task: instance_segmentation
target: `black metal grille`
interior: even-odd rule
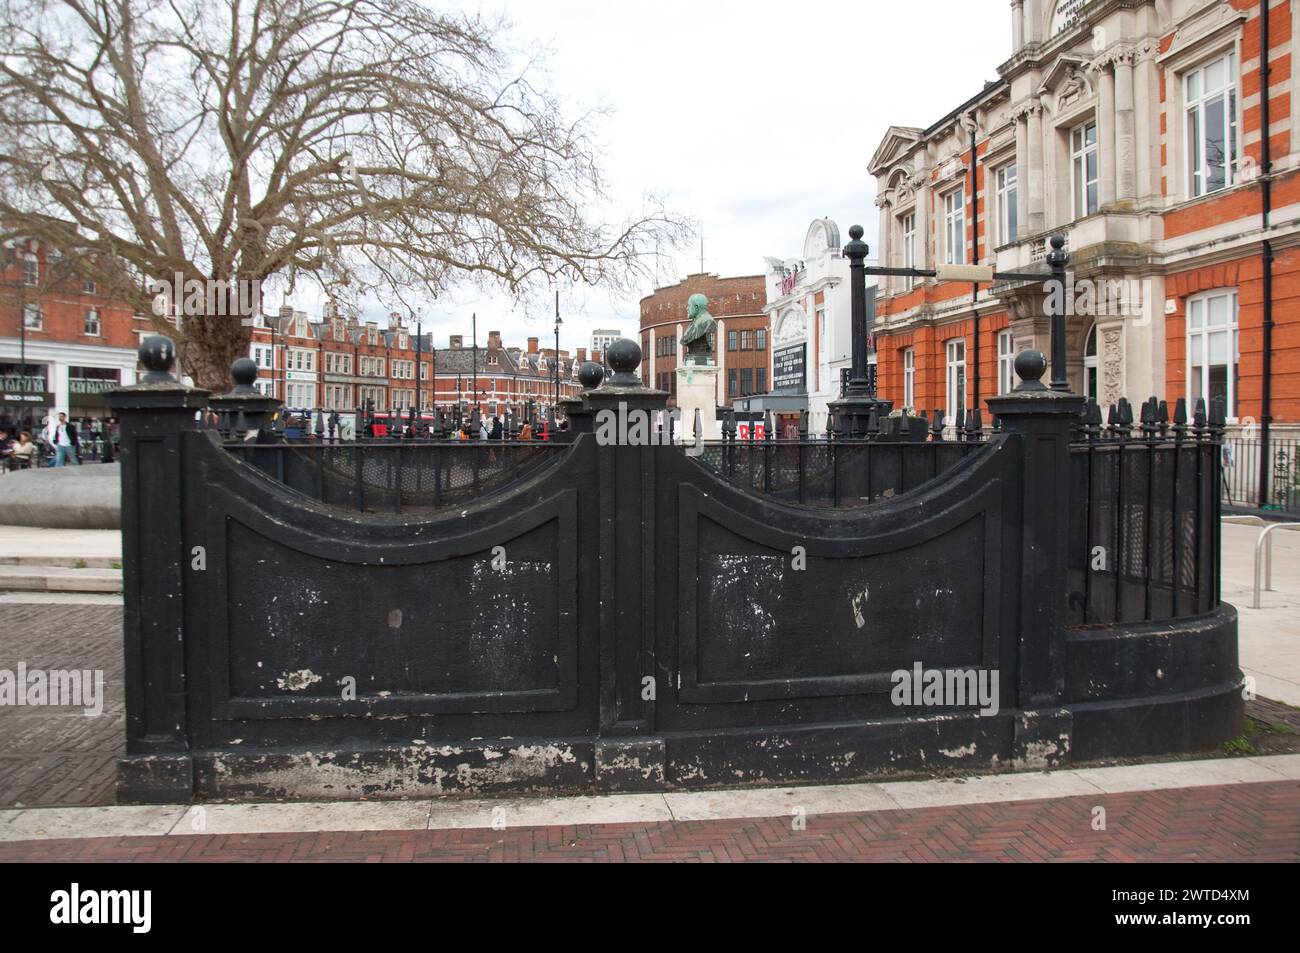
[[[694,457],[699,463],[738,488],[785,502],[821,507],[858,508],[888,500],[917,489],[936,479],[984,445],[977,438],[959,442],[932,441],[900,442],[858,440],[816,441],[741,440],[704,443],[702,454]]]
[[[504,489],[530,477],[556,460],[570,446],[558,443],[462,442],[402,442],[387,442],[272,444],[226,443],[224,448],[292,489],[329,505],[362,512],[419,515],[466,504],[487,493]]]
[[[1142,406],[1140,426],[1134,430],[1132,409],[1125,400],[1111,408],[1107,425],[1102,427],[1099,407],[1089,404],[1071,454],[1071,492],[1068,576],[1070,622],[1075,625],[1107,624],[1166,620],[1207,613],[1219,604],[1219,518],[1223,406],[1217,400],[1208,411],[1201,400],[1189,424],[1184,401],[1179,401],[1171,424],[1165,403],[1153,399]]]
[[[1222,491],[1224,502],[1232,506],[1268,509],[1300,514],[1300,441],[1270,438],[1267,465],[1269,469],[1268,498],[1260,503],[1261,456],[1264,448],[1259,438],[1242,438],[1225,439],[1222,453],[1223,471]]]

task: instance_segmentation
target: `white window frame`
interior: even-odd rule
[[[1197,198],[1231,188],[1238,180],[1237,166],[1241,158],[1241,136],[1239,115],[1238,60],[1236,50],[1230,50],[1184,72],[1181,78],[1183,92],[1188,174],[1187,191],[1188,199]],[[1225,184],[1212,190],[1205,187],[1211,170],[1205,152],[1205,109],[1219,99],[1224,101],[1223,135],[1228,147],[1222,166]],[[1206,92],[1205,82],[1209,69],[1220,64],[1224,67],[1224,85]],[[1198,81],[1198,95],[1192,96],[1193,81]]]
[[[1100,205],[1100,179],[1099,132],[1097,120],[1093,117],[1075,125],[1068,131],[1069,139],[1072,213],[1075,220],[1097,213]],[[1095,178],[1088,178],[1087,162],[1089,155],[1094,159]],[[1088,187],[1093,186],[1096,196],[1096,206],[1089,205]],[[1090,145],[1087,140],[1088,127],[1092,128],[1093,140]],[[1076,134],[1081,134],[1080,145],[1076,148]]]
[[[1012,332],[1008,329],[999,332],[997,338],[998,382],[998,395],[1008,394],[1015,389],[1015,374],[1014,370],[1015,348]]]
[[[903,391],[904,397],[903,402],[904,408],[915,409],[916,357],[915,347],[910,347],[903,350],[902,358],[903,372]]]
[[[1236,422],[1238,377],[1240,361],[1239,295],[1237,289],[1229,288],[1203,292],[1188,298],[1186,304],[1186,391],[1189,413],[1194,409],[1198,397],[1205,397],[1208,412],[1210,374],[1209,347],[1212,335],[1225,333],[1229,336],[1230,360],[1226,367],[1226,380],[1227,415],[1230,422]],[[1208,321],[1212,302],[1226,298],[1227,306],[1227,320],[1223,325],[1209,326]],[[1203,359],[1198,382],[1194,376],[1194,354],[1196,339],[1200,341]]]
[[[953,427],[956,423],[958,412],[965,409],[965,401],[967,396],[966,361],[966,342],[964,337],[945,340],[946,400],[946,424]]]
[[[916,212],[912,211],[904,215],[901,220],[901,225],[903,256],[903,268],[917,268],[917,217]],[[908,291],[915,287],[916,279],[912,277],[907,277],[904,282]]]
[[[1084,340],[1084,396],[1101,403],[1100,378],[1100,328],[1094,323]],[[1096,388],[1090,387],[1090,380],[1096,378]],[[1093,353],[1089,354],[1090,347]]]
[[[43,311],[38,303],[29,303],[25,305],[23,314],[24,328],[29,331],[33,330],[38,331],[43,330]]]
[[[996,203],[997,241],[998,245],[1006,245],[1018,240],[1018,167],[1014,161],[998,167],[994,174]]]
[[[946,264],[962,265],[966,263],[965,233],[966,229],[966,199],[964,185],[943,195],[944,220],[944,259]]]
[[[99,310],[94,308],[86,309],[83,318],[83,336],[100,337],[102,328],[100,314]],[[90,330],[92,320],[93,318],[93,330]]]
[[[38,255],[27,251],[22,257],[22,281],[25,286],[30,287],[38,286],[40,281],[40,267]]]

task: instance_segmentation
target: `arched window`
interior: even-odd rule
[[[1187,397],[1193,408],[1197,399],[1204,398],[1207,402],[1220,397],[1225,399],[1228,417],[1237,417],[1237,392],[1239,351],[1238,332],[1238,296],[1236,290],[1221,290],[1198,295],[1187,300]]]
[[[1087,336],[1084,352],[1084,370],[1085,396],[1100,403],[1099,384],[1098,329],[1095,323]]]

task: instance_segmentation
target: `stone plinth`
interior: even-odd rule
[[[701,419],[703,439],[708,440],[720,439],[717,417],[717,399],[720,368],[715,365],[700,365],[686,364],[676,368],[677,384],[676,404],[681,415],[679,432],[682,439],[689,441],[694,438],[694,424],[697,408]]]

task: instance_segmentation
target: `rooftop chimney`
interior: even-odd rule
[[[539,352],[539,338],[535,337],[531,337],[527,339],[528,347],[528,353],[535,354]]]
[[[488,331],[488,349],[501,349],[502,345],[501,338],[501,333],[498,331]]]
[[[586,356],[587,352],[585,347],[581,347],[577,349],[577,363],[583,363],[587,360]]]

